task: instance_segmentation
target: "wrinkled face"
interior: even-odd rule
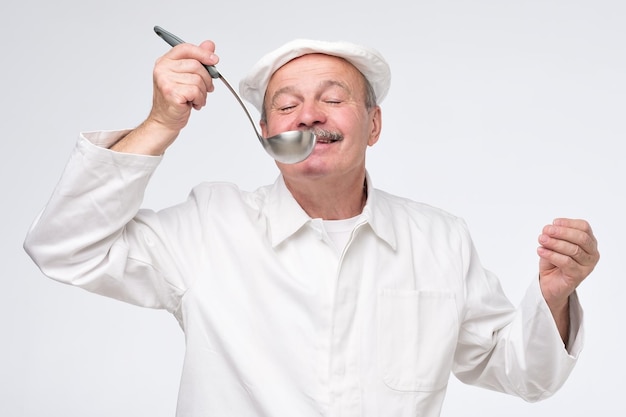
[[[353,66],[342,58],[319,54],[308,54],[290,61],[274,73],[268,85],[265,98],[266,120],[260,124],[265,138],[285,131],[313,129],[318,135],[318,141],[312,155],[304,161],[297,164],[277,164],[285,178],[294,177],[338,176],[364,172],[366,147],[374,144],[378,140],[381,124],[381,115],[379,107],[368,109],[366,105],[366,88],[364,76]]]

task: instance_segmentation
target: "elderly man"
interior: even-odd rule
[[[177,416],[438,416],[451,372],[465,382],[517,395],[532,402],[550,396],[564,383],[581,348],[581,309],[574,291],[599,260],[595,237],[585,220],[559,219],[544,227],[539,239],[539,270],[517,310],[505,297],[496,278],[481,266],[464,221],[441,210],[376,190],[365,169],[366,147],[376,144],[382,128],[380,104],[390,85],[389,67],[377,51],[349,43],[295,40],[264,57],[241,83],[240,92],[262,112],[261,128],[265,137],[289,130],[313,130],[319,139],[311,156],[297,164],[276,163],[281,173],[275,183],[247,193],[230,184],[203,183],[194,189],[185,203],[157,212],[140,208],[145,187],[164,153],[186,125],[192,109],[201,109],[214,86],[204,66],[218,63],[212,42],[178,45],[157,61],[154,71],[154,103],[148,119],[132,131],[82,134],[55,193],[28,233],[24,247],[46,275],[54,279],[141,306],[167,309],[176,317],[186,336],[186,349]]]

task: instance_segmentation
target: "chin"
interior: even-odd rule
[[[276,161],[276,164],[284,177],[322,177],[331,174],[335,170],[329,162],[315,156],[316,155],[312,155],[303,161],[295,164],[284,164]]]

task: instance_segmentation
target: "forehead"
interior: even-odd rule
[[[274,72],[268,84],[266,93],[271,93],[275,89],[288,84],[300,84],[310,82],[318,83],[323,80],[327,79],[332,80],[337,79],[346,82],[362,82],[364,77],[357,68],[343,58],[324,54],[307,54],[292,60],[287,63]]]

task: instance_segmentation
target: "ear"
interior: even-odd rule
[[[381,132],[382,126],[382,118],[381,109],[378,105],[374,109],[370,110],[370,122],[371,128],[370,135],[368,141],[368,146],[373,146],[378,140]]]

